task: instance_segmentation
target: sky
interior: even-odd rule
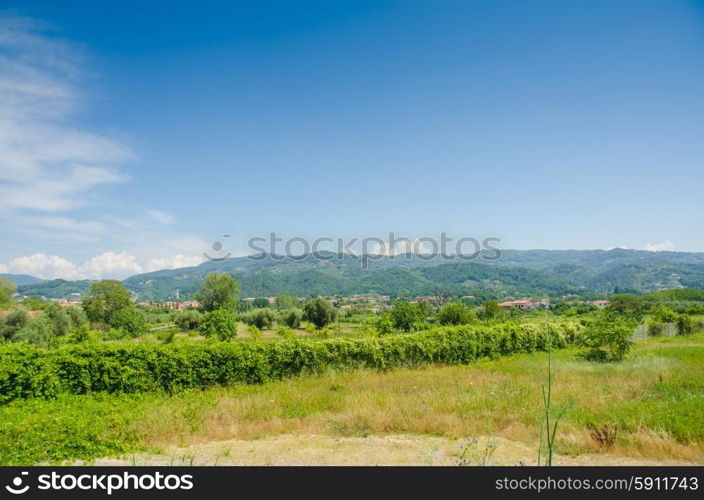
[[[384,237],[390,232],[413,239],[447,233],[456,237],[499,237],[503,248],[585,249],[622,247],[651,250],[704,251],[701,219],[704,206],[704,3],[691,1],[543,1],[239,1],[122,2],[9,0],[0,1],[0,272],[25,273],[44,278],[120,278],[140,272],[199,264],[217,240],[228,255],[248,254],[248,239],[254,237]]]

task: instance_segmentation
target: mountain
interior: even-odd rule
[[[0,277],[8,280],[14,283],[18,286],[25,285],[37,284],[42,282],[45,280],[31,276],[23,274],[8,274],[0,273]]]
[[[606,250],[504,250],[501,259],[492,261],[478,259],[470,262],[459,259],[429,258],[407,255],[380,258],[370,257],[366,268],[361,265],[360,259],[344,254],[322,253],[321,258],[310,255],[295,259],[268,254],[251,257],[232,258],[217,262],[210,261],[194,267],[158,271],[132,276],[122,282],[143,301],[175,299],[177,291],[181,299],[191,298],[206,275],[217,271],[231,274],[241,283],[241,295],[245,297],[290,294],[300,296],[323,295],[346,295],[372,293],[396,296],[411,296],[433,294],[441,290],[454,294],[482,297],[499,297],[533,295],[557,296],[570,293],[592,296],[619,290],[646,292],[686,287],[704,289],[704,253],[654,252],[620,249]],[[41,295],[54,298],[84,293],[91,283],[87,281],[72,282],[53,280],[18,287],[19,292],[26,295]]]

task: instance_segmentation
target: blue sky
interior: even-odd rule
[[[173,2],[3,1],[0,15],[0,216],[3,225],[0,272],[24,272],[45,277],[121,277],[141,271],[194,264],[222,233],[232,234],[227,251],[245,253],[247,239],[274,231],[283,237],[385,236],[390,230],[412,239],[446,232],[456,236],[500,236],[503,248],[641,248],[704,251],[702,224],[704,173],[704,4],[690,1],[535,1]]]

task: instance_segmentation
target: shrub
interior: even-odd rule
[[[391,334],[394,330],[394,323],[391,316],[388,312],[382,312],[376,319],[374,326],[377,334],[381,336]]]
[[[148,331],[148,327],[144,313],[133,307],[128,307],[115,311],[112,315],[108,325],[118,330],[124,331],[128,335],[134,338],[140,336]]]
[[[276,317],[275,313],[270,308],[262,308],[243,314],[241,318],[243,322],[249,325],[253,325],[260,329],[260,330],[270,328],[275,321]]]
[[[419,306],[405,302],[397,302],[392,308],[390,313],[392,322],[397,329],[408,331],[419,329],[422,325],[424,318],[423,312]]]
[[[475,318],[470,308],[465,304],[457,302],[445,304],[440,310],[438,316],[438,320],[441,325],[456,325],[469,324],[475,321]]]
[[[693,333],[696,329],[696,324],[694,320],[689,316],[685,314],[677,314],[676,321],[676,326],[678,335],[688,335]]]
[[[254,340],[258,340],[262,338],[262,333],[260,329],[253,325],[248,326],[248,330],[250,337]]]
[[[3,338],[10,341],[13,341],[15,336],[20,330],[28,325],[31,319],[26,310],[19,308],[11,311],[7,316],[2,323],[0,332]]]
[[[321,329],[327,325],[335,321],[337,316],[337,312],[329,302],[322,298],[318,297],[307,302],[304,306],[303,318],[316,326],[316,328]]]
[[[290,328],[295,329],[299,328],[302,320],[302,312],[298,309],[291,309],[282,312],[280,316],[281,323]]]
[[[285,326],[280,326],[282,327],[277,328],[276,333],[280,336],[287,339],[291,339],[296,337],[295,331],[294,330],[290,328]]]
[[[200,325],[200,329],[203,334],[209,337],[214,336],[221,340],[225,341],[236,337],[237,333],[237,321],[235,316],[231,311],[220,309],[218,310],[210,311],[204,314]]]
[[[494,358],[515,353],[545,350],[549,344],[555,349],[564,347],[578,338],[581,328],[578,324],[565,322],[551,325],[507,323],[491,326],[474,326],[444,327],[407,335],[364,338],[336,338],[325,340],[283,340],[276,342],[214,342],[155,344],[137,343],[82,343],[49,350],[26,344],[8,344],[0,347],[0,404],[17,398],[52,397],[65,393],[80,394],[91,392],[128,393],[155,391],[172,392],[178,390],[239,383],[258,383],[299,375],[321,373],[327,370],[366,368],[381,370],[434,363],[451,364],[466,364],[482,358]],[[218,317],[234,325],[234,317],[228,311],[214,311],[204,316],[203,325],[209,325]]]
[[[175,324],[183,331],[194,330],[198,329],[202,320],[202,314],[196,310],[192,309],[187,309],[177,313],[174,319]]]
[[[580,344],[584,349],[581,355],[591,361],[619,361],[623,359],[630,349],[633,343],[631,339],[633,332],[634,325],[630,322],[624,321],[611,314],[602,314],[598,318],[590,322],[580,338]]]

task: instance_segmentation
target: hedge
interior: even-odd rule
[[[512,354],[546,349],[550,337],[553,348],[561,348],[574,341],[581,328],[577,323],[561,322],[547,325],[534,323],[522,324],[510,323],[491,326],[470,326],[444,327],[412,334],[359,339],[339,338],[317,341],[295,339],[272,342],[226,342],[212,341],[155,345],[111,343],[85,343],[48,350],[27,344],[13,344],[0,347],[0,404],[19,398],[51,398],[63,393],[84,394],[93,392],[126,393],[153,391],[173,392],[183,389],[242,383],[259,383],[298,375],[320,373],[329,369],[337,370],[359,368],[385,370],[397,367],[436,363],[449,364],[466,364],[481,358],[491,358]]]

